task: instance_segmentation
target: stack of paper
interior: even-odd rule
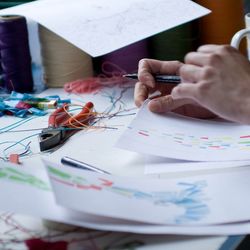
[[[235,173],[208,175],[190,178],[181,178],[169,180],[151,180],[131,179],[107,175],[61,166],[55,163],[46,161],[47,175],[45,169],[34,172],[34,166],[18,168],[9,164],[3,164],[0,170],[0,196],[2,201],[0,205],[1,210],[18,212],[67,223],[96,229],[154,234],[164,233],[198,235],[233,234],[245,234],[250,232],[249,211],[250,200],[248,193],[249,188],[250,168],[242,168]]]

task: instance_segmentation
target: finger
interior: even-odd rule
[[[187,98],[190,99],[197,100],[197,85],[195,84],[181,83],[183,84],[180,84],[174,88],[173,89],[171,93],[171,97],[172,96],[174,100],[177,99],[183,99]]]
[[[207,53],[195,52],[191,52],[186,55],[184,60],[186,64],[191,64],[202,67],[211,63],[211,54]]]
[[[225,45],[207,45],[201,46],[198,50],[200,53],[214,55],[225,55],[229,53],[238,53],[239,51],[235,48],[227,44]]]
[[[152,59],[143,59],[139,61],[139,72],[143,71],[144,69],[148,72],[152,74],[178,74],[178,71],[180,67],[184,64],[178,61],[163,61]]]
[[[140,82],[152,88],[154,88],[155,84],[155,81],[153,76],[154,72],[152,68],[154,63],[157,63],[157,60],[145,59],[143,59],[139,61],[138,74],[138,78]]]
[[[217,50],[222,47],[222,45],[208,44],[210,45],[206,45],[200,46],[197,50],[198,52],[207,53],[213,53]]]
[[[179,70],[180,66],[181,68],[182,63],[178,61],[162,61],[151,59],[141,59],[139,63],[138,74],[139,80],[146,85],[152,87],[152,89],[155,85],[155,82],[153,76],[155,74],[178,74]]]
[[[140,107],[143,103],[148,97],[149,92],[147,86],[146,86],[140,82],[137,82],[135,85],[134,93],[134,97],[135,105],[138,107]]]
[[[192,103],[192,100],[184,99],[176,99],[175,101],[171,95],[167,95],[165,96],[159,97],[152,100],[148,103],[148,107],[150,111],[158,113],[162,113],[171,111],[176,109],[186,104],[188,104]]]
[[[202,68],[198,66],[189,64],[185,64],[181,67],[180,72],[181,79],[185,82],[198,82],[200,80],[202,72]]]

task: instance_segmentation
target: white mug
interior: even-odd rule
[[[241,41],[243,38],[248,36],[249,34],[250,36],[250,28],[247,28],[243,29],[235,33],[231,40],[231,46],[237,48],[235,49],[239,49],[239,44],[240,46]]]
[[[232,38],[231,42],[231,46],[236,47],[234,48],[239,49],[239,46],[243,38],[246,37],[247,39],[248,57],[250,60],[250,13],[247,13],[245,16],[245,22],[246,28],[239,31],[235,33],[235,34]]]

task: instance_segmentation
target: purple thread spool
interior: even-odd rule
[[[33,89],[33,82],[31,66],[31,57],[29,47],[28,34],[27,25],[25,17],[21,16],[12,15],[10,16],[0,16],[0,46],[1,72],[2,84],[5,89],[9,92],[13,90],[20,92],[31,92]]]
[[[137,42],[115,51],[107,54],[101,57],[100,57],[99,61],[101,65],[107,64],[110,63],[110,68],[112,68],[112,65],[117,66],[114,69],[116,74],[120,73],[116,71],[120,69],[120,72],[122,74],[137,72],[139,60],[143,58],[148,58],[149,56],[147,40],[143,40],[138,42]],[[113,75],[112,74],[112,69],[108,69],[104,68],[106,69],[102,69],[103,73],[109,76]]]

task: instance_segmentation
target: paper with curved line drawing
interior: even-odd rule
[[[152,1],[142,0],[133,0],[119,1],[119,3],[115,0],[75,0],[71,1],[63,0],[44,0],[42,1],[37,1],[2,10],[0,12],[1,15],[6,14],[16,14],[23,15],[38,22],[92,56],[100,56],[148,37],[163,31],[208,14],[210,11],[189,0],[156,0]]]

